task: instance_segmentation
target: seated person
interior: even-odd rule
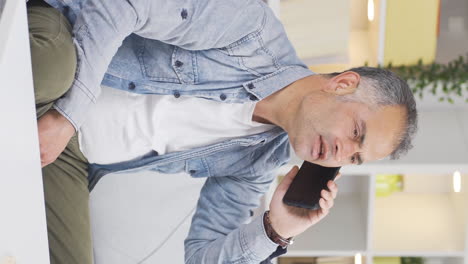
[[[275,170],[289,161],[291,145],[297,157],[325,166],[341,166],[366,162],[389,157],[395,159],[411,149],[411,140],[416,130],[417,114],[413,95],[405,82],[387,70],[368,67],[355,68],[340,73],[314,74],[298,59],[280,23],[265,3],[255,0],[199,1],[129,0],[74,0],[65,2],[58,0],[29,0],[28,7],[30,38],[50,252],[52,263],[92,263],[92,247],[88,205],[89,193],[102,177],[113,172],[151,170],[162,174],[184,172],[193,177],[206,177],[185,245],[185,263],[268,263],[272,258],[284,253],[291,239],[324,218],[332,206],[338,190],[334,182],[329,182],[330,191],[322,190],[321,209],[316,211],[294,210],[282,203],[282,197],[299,169],[294,167],[275,191],[269,210],[246,224],[251,209],[258,207],[259,200],[275,177]]]

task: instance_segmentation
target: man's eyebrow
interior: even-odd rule
[[[365,122],[361,120],[361,136],[359,144],[360,149],[362,149],[362,147],[364,144],[366,133],[366,124]],[[360,154],[357,155],[358,165],[360,165],[364,162],[363,161]]]

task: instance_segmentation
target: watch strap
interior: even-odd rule
[[[293,244],[293,239],[292,237],[288,238],[284,238],[281,236],[273,229],[269,216],[270,211],[266,211],[263,216],[263,220],[265,229],[265,231],[270,240],[279,245],[283,248],[285,248],[289,245]]]

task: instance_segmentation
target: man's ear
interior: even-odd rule
[[[344,95],[354,93],[356,89],[359,84],[361,78],[359,74],[355,72],[351,71],[347,71],[340,74],[330,78],[327,83],[323,90],[326,92],[331,93],[337,95]]]

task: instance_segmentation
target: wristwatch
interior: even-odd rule
[[[293,237],[288,238],[284,238],[281,236],[273,229],[269,216],[270,211],[268,210],[264,213],[263,217],[263,221],[266,233],[270,240],[279,245],[284,249],[285,248],[289,245],[293,244],[294,240],[293,241]]]

